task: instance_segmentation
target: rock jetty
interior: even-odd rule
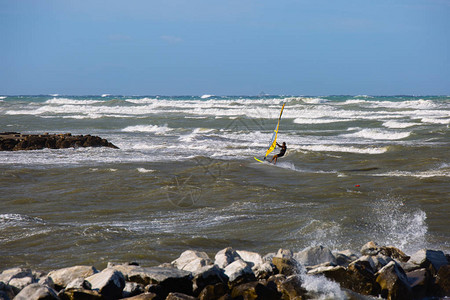
[[[380,246],[373,242],[369,242],[362,247],[359,254],[350,251],[334,252],[323,246],[313,247],[297,253],[284,249],[263,256],[254,252],[235,250],[230,247],[219,251],[213,259],[204,252],[187,250],[172,262],[153,267],[144,267],[134,263],[115,264],[111,263],[101,271],[92,266],[73,266],[44,273],[22,268],[7,269],[0,273],[0,299],[9,300],[35,300],[50,299],[71,300],[94,299],[126,299],[130,300],[147,299],[163,300],[262,299],[272,300],[305,299],[439,299],[450,296],[450,256],[438,251],[423,249],[409,257],[399,249],[389,246]],[[321,280],[336,286],[339,294],[312,288],[308,283],[312,280]]]
[[[4,132],[0,134],[0,151],[36,150],[47,148],[56,149],[78,147],[108,147],[117,149],[119,148],[108,141],[97,136],[85,135],[77,135],[73,136],[71,133],[61,134],[51,134],[47,133],[41,134],[23,134],[15,132]]]

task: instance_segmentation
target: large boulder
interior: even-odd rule
[[[194,295],[198,295],[206,286],[214,285],[219,283],[221,284],[225,284],[228,282],[228,278],[225,274],[223,269],[221,269],[216,265],[213,265],[203,268],[203,271],[196,274],[192,280],[193,285],[193,289]]]
[[[445,255],[442,251],[438,251],[422,249],[413,254],[408,261],[408,263],[419,266],[420,267],[429,269],[434,276],[439,271],[440,267],[449,264]]]
[[[61,290],[58,294],[60,300],[105,300],[105,299],[98,291],[81,288],[68,288]]]
[[[52,271],[47,275],[53,280],[56,290],[60,290],[64,288],[71,282],[76,279],[81,278],[86,278],[98,272],[95,267],[91,266],[86,266],[82,265],[80,266],[76,266],[65,268],[60,269]]]
[[[412,291],[406,275],[403,269],[395,261],[391,261],[379,271],[376,274],[376,282],[380,285],[381,291],[381,295],[383,298],[403,300],[403,299],[408,300],[412,299],[413,297]]]
[[[245,282],[256,279],[251,268],[251,265],[241,259],[239,259],[226,266],[224,270],[225,271],[225,275],[227,275],[230,283],[235,284],[238,280],[239,278],[239,282]]]
[[[202,270],[205,266],[212,265],[212,262],[207,253],[203,252],[195,251],[191,250],[187,250],[180,255],[180,257],[172,262],[173,266],[179,269],[188,271],[193,273],[194,275]]]
[[[364,295],[377,295],[380,291],[379,285],[376,281],[376,279],[372,265],[368,261],[360,260],[361,261],[356,261],[350,264],[345,272],[347,273],[345,277],[339,277],[340,279],[336,281],[343,287]]]
[[[133,269],[132,269],[128,275],[128,280],[132,282],[136,282],[147,286],[151,284],[158,285],[157,290],[154,291],[161,297],[166,297],[169,292],[177,292],[190,295],[193,293],[192,280],[191,282],[192,277],[190,272],[171,267],[138,267]],[[154,292],[153,289],[149,292]]]
[[[332,253],[330,249],[322,246],[316,246],[302,251],[294,254],[294,258],[300,263],[305,266],[312,266],[321,264],[325,263],[329,263],[336,264],[337,262],[335,257]]]
[[[371,241],[362,246],[362,247],[360,251],[362,255],[367,256],[367,255],[371,256],[372,255],[377,255],[381,250],[377,243],[373,241]]]
[[[228,286],[223,283],[215,283],[217,284],[205,286],[198,296],[199,300],[215,300],[220,298],[227,294],[228,290]]]
[[[85,279],[91,284],[93,290],[98,290],[101,295],[108,299],[117,299],[122,297],[122,292],[125,286],[125,279],[122,273],[116,270],[108,268]]]
[[[15,300],[59,300],[56,291],[51,288],[50,287],[41,285],[37,283],[34,283],[27,286],[21,290],[19,294],[18,293],[14,299]]]
[[[11,287],[3,282],[1,280],[0,282],[0,299],[3,300],[9,300],[13,298],[14,298],[15,295]]]
[[[241,258],[244,261],[251,264],[252,266],[253,267],[258,265],[263,264],[263,260],[260,254],[259,254],[255,252],[245,251],[241,250],[237,250],[236,252]]]
[[[302,287],[302,281],[299,275],[292,275],[287,277],[279,274],[280,275],[271,276],[268,280],[269,283],[272,282],[276,285],[278,291],[281,295],[281,299],[302,299],[306,295],[307,291],[306,289]]]
[[[295,259],[291,258],[282,257],[275,256],[272,260],[272,264],[275,266],[279,273],[288,276],[292,275],[297,274],[300,272],[301,267]]]
[[[223,269],[230,264],[237,260],[241,259],[241,258],[237,252],[230,247],[224,249],[219,251],[215,256],[215,261],[214,263]]]
[[[233,288],[231,292],[232,299],[237,299],[254,300],[258,299],[273,300],[277,300],[281,299],[281,293],[266,286],[257,281],[253,281],[255,282],[251,282],[239,285]]]
[[[450,296],[450,265],[447,265],[440,267],[436,277],[436,284],[438,292],[438,295],[442,297],[445,296]]]
[[[415,270],[406,273],[407,278],[413,294],[416,299],[421,299],[425,298],[428,293],[428,290],[431,285],[432,281],[432,279],[430,273],[427,269],[423,268]]]

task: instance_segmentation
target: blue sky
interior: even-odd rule
[[[359,94],[382,95],[405,94],[414,95],[450,95],[450,0],[283,0],[277,1],[255,0],[104,0],[81,1],[77,0],[0,0],[0,94],[47,94],[52,93],[78,95],[94,94],[161,95],[256,95],[260,93],[299,95]]]

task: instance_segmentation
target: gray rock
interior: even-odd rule
[[[242,260],[248,263],[249,263],[254,267],[258,265],[263,264],[263,260],[260,254],[259,254],[255,252],[246,251],[240,250],[236,250],[237,254],[240,256]]]
[[[335,264],[337,263],[336,258],[328,248],[321,246],[316,246],[302,251],[294,254],[294,258],[303,265],[308,266],[318,265],[327,262]]]
[[[53,300],[51,299],[57,300],[59,299],[55,290],[47,286],[44,286],[37,283],[34,283],[27,286],[23,289],[21,291],[14,299],[15,300]]]
[[[30,277],[26,276],[28,277],[15,278],[17,277],[12,278],[9,282],[9,285],[13,290],[15,294],[19,294],[19,292],[27,286],[31,284],[36,282],[34,278]]]
[[[377,255],[381,250],[377,243],[373,242],[375,241],[371,241],[362,246],[362,247],[360,251],[362,255]]]
[[[31,270],[30,269],[18,268],[13,268],[5,270],[0,274],[0,281],[6,283],[4,284],[9,284],[10,280],[14,278],[22,278],[29,277],[33,278],[33,274]]]
[[[226,266],[224,270],[225,270],[225,275],[227,275],[229,279],[230,282],[233,282],[240,277],[248,275],[253,275],[253,272],[250,265],[241,259],[239,259]]]
[[[145,289],[145,287],[141,284],[140,284],[133,282],[126,282],[125,286],[122,293],[122,297],[125,298],[135,296],[144,293]]]
[[[289,249],[279,249],[276,255],[274,256],[276,257],[290,259],[293,257],[293,252]]]
[[[67,284],[66,289],[85,289],[89,290],[92,289],[92,286],[90,282],[85,279],[81,277],[75,279],[74,280]]]
[[[192,280],[193,286],[193,291],[195,295],[199,294],[206,286],[210,285],[214,285],[220,283],[224,284],[228,282],[228,278],[225,274],[223,269],[220,269],[217,265],[214,265],[203,268],[203,272],[196,274]]]
[[[407,272],[406,275],[414,296],[417,299],[424,299],[427,293],[428,287],[431,283],[431,277],[429,272],[424,268],[416,270],[409,272]]]
[[[128,281],[140,283],[145,285],[161,283],[169,279],[190,279],[191,273],[187,271],[176,269],[178,268],[146,267],[137,267],[132,269],[128,275]]]
[[[273,259],[274,256],[275,258],[276,254],[277,253],[270,253],[266,254],[263,258],[263,261],[266,262],[271,263]]]
[[[437,274],[440,268],[441,267],[448,264],[447,259],[445,255],[442,251],[438,251],[422,249],[412,255],[408,261],[408,262],[421,267],[422,268],[432,268],[433,274]]]
[[[122,273],[126,281],[130,280],[129,279],[129,274],[131,274],[136,271],[142,270],[143,268],[138,265],[134,264],[124,263],[126,264],[108,264],[109,267],[107,268],[111,268],[116,270]]]
[[[93,290],[98,290],[101,295],[108,299],[118,299],[122,297],[122,292],[125,286],[125,281],[124,277],[122,273],[114,269],[106,269],[101,272],[86,278],[86,279],[91,285]]]
[[[180,257],[172,262],[172,265],[177,268],[182,270],[186,270],[186,266],[188,266],[187,268],[189,269],[193,267],[192,265],[198,265],[202,267],[212,264],[212,262],[206,252],[202,252],[190,250],[187,250],[180,255]]]
[[[74,266],[72,267],[64,268],[52,271],[47,275],[53,280],[56,290],[62,289],[66,287],[68,283],[78,278],[86,278],[98,272],[93,266]]]
[[[223,268],[237,260],[241,259],[237,252],[230,247],[228,247],[218,252],[215,256],[215,264],[219,266],[219,267],[223,269]]]
[[[403,269],[395,261],[391,261],[379,271],[376,274],[376,282],[380,285],[381,289],[381,295],[383,298],[394,299],[403,300],[401,299],[409,300],[413,298],[412,291],[406,275]]]
[[[266,279],[272,275],[273,275],[274,270],[274,266],[270,263],[269,262],[265,262],[261,264],[259,264],[257,265],[252,267],[252,270],[255,275],[257,279]]]

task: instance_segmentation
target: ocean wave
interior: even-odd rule
[[[348,134],[344,134],[341,136],[352,138],[360,138],[376,140],[398,140],[406,138],[410,136],[411,132],[400,132],[386,131],[378,129],[363,129],[353,133]]]
[[[388,147],[356,147],[352,146],[330,145],[312,145],[306,146],[308,145],[304,146],[300,146],[299,148],[304,150],[318,152],[344,152],[348,153],[367,154],[380,154],[384,153],[388,151]]]
[[[169,128],[166,123],[165,125],[161,126],[155,125],[141,125],[129,126],[125,128],[124,128],[120,131],[127,132],[147,132],[154,133],[158,135],[161,135],[173,130],[175,129],[171,128]]]
[[[64,105],[68,104],[75,105],[89,105],[98,103],[102,103],[104,101],[96,100],[82,100],[66,98],[54,98],[46,101],[45,102],[45,103],[50,104],[59,104]]]
[[[394,121],[390,120],[392,121],[387,121],[382,124],[385,127],[395,129],[401,129],[410,127],[414,126],[421,125],[420,123],[408,122],[402,122]]]

